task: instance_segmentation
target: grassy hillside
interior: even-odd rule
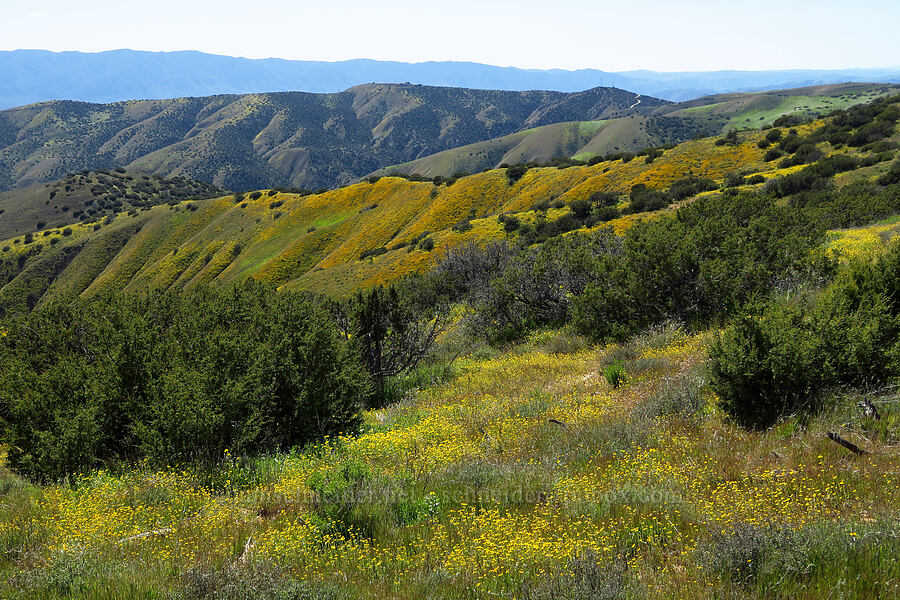
[[[784,167],[786,158],[767,160],[767,129],[740,132],[735,139],[707,138],[687,142],[653,156],[610,160],[587,166],[530,168],[517,180],[511,179],[510,169],[496,169],[440,184],[387,177],[317,194],[296,194],[272,190],[244,195],[161,205],[44,231],[0,242],[0,252],[5,278],[0,294],[4,307],[17,310],[56,298],[89,295],[111,290],[189,289],[199,283],[229,284],[250,277],[278,286],[312,290],[338,297],[427,268],[451,248],[465,241],[514,238],[522,234],[506,224],[507,217],[535,226],[567,217],[573,202],[584,201],[601,192],[621,194],[621,208],[628,209],[626,194],[637,184],[663,191],[686,177],[700,177],[720,186],[736,177],[742,187],[761,187],[768,181],[801,170],[804,162]],[[841,186],[858,179],[875,180],[890,168],[892,141],[886,140],[878,146],[836,148],[826,141],[818,144],[821,155],[846,154],[864,159],[856,168],[837,177]],[[642,216],[638,214],[622,214],[607,224],[619,233]],[[799,137],[821,128],[821,120],[794,127]]]
[[[679,143],[696,137],[717,135],[733,129],[758,129],[785,115],[795,115],[804,119],[867,102],[881,96],[897,93],[900,86],[873,84],[844,84],[755,93],[708,96],[694,100],[658,107],[649,114],[597,122],[561,123],[452,149],[416,160],[384,168],[374,174],[381,175],[396,171],[430,177],[449,176],[458,171],[479,172],[486,168],[494,168],[503,163],[546,162],[563,155],[583,160],[618,152],[635,152],[644,148]]]
[[[544,331],[501,353],[485,347],[464,357],[398,405],[366,413],[362,432],[290,454],[253,459],[226,454],[219,471],[134,468],[121,473],[89,472],[70,483],[36,488],[4,471],[0,517],[0,542],[4,550],[0,587],[7,598],[135,598],[170,592],[177,598],[533,598],[749,598],[894,597],[898,592],[896,509],[900,503],[896,456],[898,405],[880,402],[881,422],[861,414],[850,396],[836,410],[803,424],[793,419],[768,432],[748,432],[726,421],[705,382],[704,363],[709,334],[688,335],[673,327],[641,335],[625,345],[591,348],[565,331]],[[624,358],[629,382],[615,389],[604,378],[604,365]],[[824,435],[836,429],[868,452],[856,457]]]
[[[166,178],[156,175],[126,173],[122,168],[118,170],[89,172],[70,175],[58,181],[0,193],[0,238],[8,238],[32,231],[44,229],[48,226],[59,228],[84,220],[98,219],[117,213],[144,209],[159,204],[212,197],[222,195],[226,191],[207,183],[198,182],[182,177]]]
[[[569,94],[554,92],[511,92],[372,83],[331,95],[294,92],[123,102],[107,104],[55,101],[0,111],[0,190],[60,178],[68,172],[122,166],[149,173],[186,176],[237,190],[283,185],[316,188],[351,182],[380,167],[540,125],[582,119],[601,119],[651,111],[667,102],[645,97],[635,107],[637,95],[610,87]]]
[[[160,206],[8,242],[1,265],[12,278],[0,291],[9,308],[109,290],[189,289],[200,282],[231,283],[248,277],[339,295],[425,267],[461,241],[509,237],[530,243],[465,249],[435,272],[388,291],[376,289],[340,306],[259,286],[145,298],[113,295],[106,301],[51,307],[3,320],[0,329],[0,410],[6,446],[0,452],[0,596],[16,599],[170,598],[176,600],[378,599],[397,598],[562,600],[890,598],[900,596],[900,405],[897,397],[900,369],[900,102],[886,101],[804,124],[695,140],[664,152],[564,168],[509,167],[441,183],[386,178],[320,194],[256,193]],[[421,362],[389,373],[382,362],[416,334],[408,328],[441,323]],[[284,420],[319,432],[283,442]]]

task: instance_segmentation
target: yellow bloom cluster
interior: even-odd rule
[[[893,219],[891,223],[872,225],[866,227],[828,232],[832,239],[829,249],[838,256],[845,258],[851,258],[876,254],[884,249],[887,242],[900,236],[900,223]]]
[[[461,359],[456,379],[420,392],[416,399],[365,415],[369,430],[359,436],[336,438],[306,452],[279,457],[270,480],[243,488],[227,485],[228,493],[200,487],[190,472],[138,469],[122,475],[94,472],[70,485],[49,486],[40,490],[34,510],[0,521],[0,543],[21,531],[32,531],[39,558],[78,553],[176,571],[201,561],[221,563],[239,559],[273,561],[306,580],[379,586],[389,596],[437,571],[469,582],[487,597],[543,574],[565,572],[572,559],[589,553],[597,562],[625,559],[636,570],[653,554],[667,556],[666,569],[689,563],[705,536],[745,523],[797,527],[859,513],[874,502],[896,506],[898,477],[886,473],[875,457],[850,469],[837,460],[797,458],[776,466],[754,454],[753,435],[724,425],[715,415],[688,427],[674,420],[640,422],[637,409],[661,383],[653,374],[638,377],[614,391],[599,371],[603,356],[611,347],[554,355],[538,349],[549,336],[535,336],[525,348],[487,360]],[[704,354],[703,337],[681,336],[637,350],[638,357],[661,358],[665,377],[692,366]],[[312,482],[339,476],[351,462],[366,472],[351,491],[375,494],[364,500],[351,498],[328,513]],[[643,436],[614,443],[617,431],[642,430]]]

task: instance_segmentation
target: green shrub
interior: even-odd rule
[[[592,207],[592,203],[588,200],[575,200],[570,203],[570,209],[575,216],[580,219],[584,219],[591,213]]]
[[[764,156],[764,161],[771,162],[785,156],[785,152],[779,148],[770,148]]]
[[[662,218],[640,223],[627,231],[619,251],[595,257],[583,291],[572,300],[572,321],[579,332],[595,340],[620,339],[669,319],[688,324],[703,323],[714,316],[730,314],[755,296],[768,293],[774,278],[790,272],[801,274],[829,268],[829,261],[814,261],[811,250],[824,240],[824,231],[800,211],[776,205],[772,199],[749,193],[743,193],[730,197],[711,197],[699,199],[679,210],[674,218]]]
[[[511,215],[502,214],[498,216],[498,220],[503,226],[504,232],[508,233],[512,233],[518,230],[521,224],[520,220],[516,217]]]
[[[663,192],[650,188],[644,184],[636,184],[630,189],[628,212],[635,213],[658,210],[664,208],[669,204],[669,200]]]
[[[695,176],[688,176],[675,181],[669,188],[667,192],[668,198],[670,202],[678,202],[685,199],[705,191],[715,190],[718,186],[712,180]]]
[[[732,188],[737,187],[744,184],[745,180],[744,176],[739,173],[733,172],[727,172],[724,178],[723,187],[726,188]]]
[[[517,164],[510,166],[506,169],[507,176],[510,184],[513,184],[523,177],[528,170],[530,165],[524,164]]]
[[[770,144],[778,142],[782,139],[783,135],[783,131],[780,129],[774,128],[776,129],[770,129],[765,136],[765,140]]]
[[[714,342],[710,349],[710,376],[712,389],[718,394],[723,409],[737,422],[746,427],[763,429],[770,426],[782,417],[799,411],[810,412],[817,408],[816,403],[821,396],[817,366],[823,358],[823,350],[814,335],[803,326],[803,311],[793,306],[787,306],[769,313],[766,318],[749,315],[741,318]]]
[[[380,248],[369,249],[361,252],[359,256],[359,260],[363,260],[367,258],[380,256],[387,253],[388,249],[385,247],[378,247]]]
[[[896,159],[891,166],[888,172],[883,175],[879,178],[878,183],[885,186],[900,183],[900,159]]]
[[[889,383],[900,374],[900,274],[900,244],[894,244],[892,251],[876,263],[856,263],[819,295],[775,303],[758,315],[743,315],[715,341],[710,350],[710,376],[712,389],[719,395],[723,409],[739,424],[754,429],[767,428],[783,417],[794,414],[806,416],[822,408],[827,390],[841,386],[859,387]]]
[[[625,368],[624,362],[619,360],[607,365],[604,370],[604,375],[606,380],[614,389],[618,389],[627,382],[627,374]]]
[[[117,296],[66,306],[50,306],[3,323],[8,335],[0,339],[0,406],[9,423],[4,441],[10,445],[9,462],[16,470],[36,479],[48,480],[113,461],[144,457],[157,464],[195,460],[216,461],[227,447],[235,454],[283,450],[358,426],[358,407],[368,392],[368,378],[353,349],[340,336],[328,310],[320,302],[305,294],[279,293],[252,282],[228,291],[202,289],[191,295],[157,294],[144,298]]]

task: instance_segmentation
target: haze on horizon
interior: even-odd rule
[[[122,48],[159,51],[192,50],[241,57],[334,61],[359,58],[412,62],[451,60],[530,68],[674,71],[867,68],[900,66],[900,37],[895,34],[900,18],[900,4],[893,0],[861,0],[852,4],[836,0],[763,1],[733,5],[710,0],[619,2],[604,0],[460,0],[448,5],[396,0],[375,3],[357,0],[329,3],[285,0],[157,1],[148,5],[99,0],[68,2],[64,0],[7,0],[0,28],[0,50],[26,48],[93,52]]]

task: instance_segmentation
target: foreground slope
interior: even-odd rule
[[[103,597],[135,598],[170,592],[177,598],[495,598],[680,598],[747,597],[751,598],[894,597],[898,592],[896,511],[900,501],[896,449],[897,405],[884,403],[882,425],[858,413],[851,398],[839,411],[801,427],[792,421],[770,432],[750,433],[726,422],[704,382],[703,365],[708,335],[689,336],[671,327],[644,335],[621,347],[587,348],[563,332],[545,332],[500,355],[463,357],[444,375],[445,382],[428,386],[398,405],[367,413],[363,432],[291,454],[251,459],[226,455],[220,471],[136,468],[117,475],[106,471],[85,473],[74,482],[37,489],[4,472],[0,526],[0,588],[10,598]],[[603,378],[602,367],[615,359],[626,360],[630,381],[616,390]],[[825,437],[835,427],[870,453],[857,457]]]

